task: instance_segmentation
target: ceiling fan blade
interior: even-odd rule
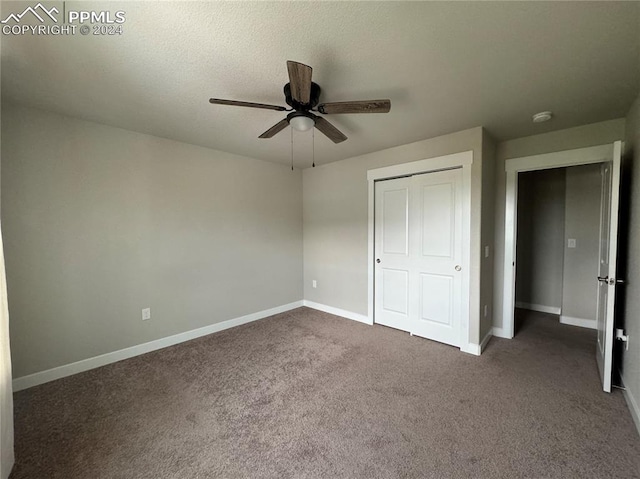
[[[315,116],[315,127],[321,132],[335,143],[339,143],[346,140],[348,138],[328,121],[321,117]]]
[[[309,104],[310,100],[312,77],[312,68],[306,65],[292,61],[287,61],[287,67],[289,76],[292,99],[301,104]]]
[[[391,103],[387,98],[382,100],[353,101],[347,102],[337,102],[320,104],[318,107],[318,112],[325,114],[358,113],[386,113],[390,111]]]
[[[278,111],[286,111],[286,107],[265,104],[259,103],[248,102],[229,100],[210,98],[209,102],[213,104],[236,106],[248,107],[255,108],[266,109]]]
[[[289,125],[288,119],[285,118],[270,128],[258,137],[264,139],[273,137],[275,135],[281,131]]]

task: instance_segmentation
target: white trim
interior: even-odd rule
[[[370,325],[373,325],[373,323],[368,316],[334,307],[322,304],[307,300],[303,300],[303,306],[304,306],[348,319],[354,320],[360,322]]]
[[[565,167],[605,162],[611,160],[613,152],[613,143],[603,145],[549,153],[545,154],[517,158],[511,159],[507,159],[505,163],[505,171],[510,172],[523,172]]]
[[[504,259],[503,267],[504,273],[502,323],[501,328],[507,338],[513,338],[514,334],[515,277],[516,271],[517,205],[517,193],[518,173],[522,172],[606,162],[612,160],[613,156],[614,144],[608,144],[599,146],[569,150],[506,160],[505,164],[506,178]]]
[[[473,150],[468,151],[410,162],[380,168],[372,169],[367,171],[367,177],[368,181],[382,180],[397,177],[409,176],[415,174],[424,173],[455,168],[467,166],[471,166],[473,159]]]
[[[483,352],[493,335],[493,332],[492,327],[486,334],[482,341],[481,340],[480,346],[481,352]]]
[[[12,383],[13,391],[19,391],[65,377],[154,351],[234,327],[298,308],[303,306],[303,300],[261,311],[178,334],[86,359],[14,379]]]
[[[493,329],[490,329],[484,337],[479,345],[471,343],[470,342],[465,349],[461,348],[461,351],[478,356],[480,356],[485,349],[490,340],[493,335]]]
[[[467,352],[470,347],[478,348],[481,346],[470,343],[469,333],[471,278],[470,274],[471,264],[471,166],[473,162],[473,150],[463,152],[374,169],[367,171],[368,189],[368,317],[367,324],[375,323],[374,288],[374,246],[375,232],[374,227],[375,181],[418,174],[457,168],[463,169],[463,264],[467,266],[463,270],[462,284],[463,294],[461,313],[461,335],[460,350]]]
[[[512,336],[507,336],[507,334],[504,330],[504,329],[496,327],[492,327],[492,335],[495,337],[507,339],[512,339]]]
[[[625,382],[622,373],[620,373],[621,382],[623,387],[625,387],[623,394],[629,408],[631,415],[639,434],[640,434],[640,407],[638,403],[629,389],[625,386]]]
[[[368,239],[367,256],[368,268],[367,283],[368,295],[367,306],[368,318],[371,324],[374,324],[375,299],[374,295],[375,293],[374,289],[375,281],[374,273],[375,247],[375,190],[375,181],[368,180]]]
[[[561,307],[555,307],[543,305],[521,302],[516,302],[514,307],[518,308],[530,310],[540,312],[558,315],[562,314],[561,313]]]
[[[477,356],[481,356],[481,346],[477,344],[472,343],[468,342],[465,347],[460,347],[460,351]]]
[[[581,318],[574,317],[561,315],[559,320],[561,324],[563,324],[580,327],[592,329],[597,329],[597,323],[595,319],[591,319]]]

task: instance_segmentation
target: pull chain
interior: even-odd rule
[[[315,127],[312,127],[312,167],[315,168]]]
[[[294,153],[293,136],[293,128],[290,128],[291,132],[291,168],[292,172],[294,169],[294,165],[293,167],[294,162],[294,158],[293,157]]]

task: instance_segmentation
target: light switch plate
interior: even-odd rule
[[[568,248],[576,248],[576,239],[570,238],[568,240]]]

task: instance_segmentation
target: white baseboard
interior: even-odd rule
[[[338,316],[357,321],[370,325],[374,324],[373,323],[368,316],[356,313],[326,305],[307,300],[303,300],[303,306],[304,306]]]
[[[465,346],[460,347],[460,351],[477,356],[481,356],[481,347],[479,344],[469,343]]]
[[[493,327],[492,330],[492,335],[496,337],[507,339],[513,339],[511,335],[510,337],[503,328]]]
[[[625,385],[624,377],[620,374],[622,385],[626,390],[622,391],[632,416],[634,422],[639,434],[640,434],[640,407],[638,403],[629,389]]]
[[[189,331],[123,349],[32,374],[14,379],[12,383],[13,391],[18,391],[92,369],[133,357],[214,333],[271,316],[280,313],[295,309],[303,306],[303,300],[287,304],[250,314]]]
[[[485,349],[490,340],[493,335],[493,331],[491,328],[487,333],[483,339],[480,344],[480,349],[482,353]]]
[[[515,304],[516,308],[526,309],[534,311],[559,315],[561,314],[561,307],[555,307],[543,305],[521,302],[516,302]]]
[[[597,323],[595,319],[591,319],[579,318],[561,315],[559,320],[561,324],[563,324],[575,326],[592,329],[597,329]]]
[[[464,346],[460,348],[462,352],[465,352],[473,355],[480,356],[483,351],[490,340],[493,334],[491,329],[485,336],[482,340],[480,344],[469,343],[466,347]]]

